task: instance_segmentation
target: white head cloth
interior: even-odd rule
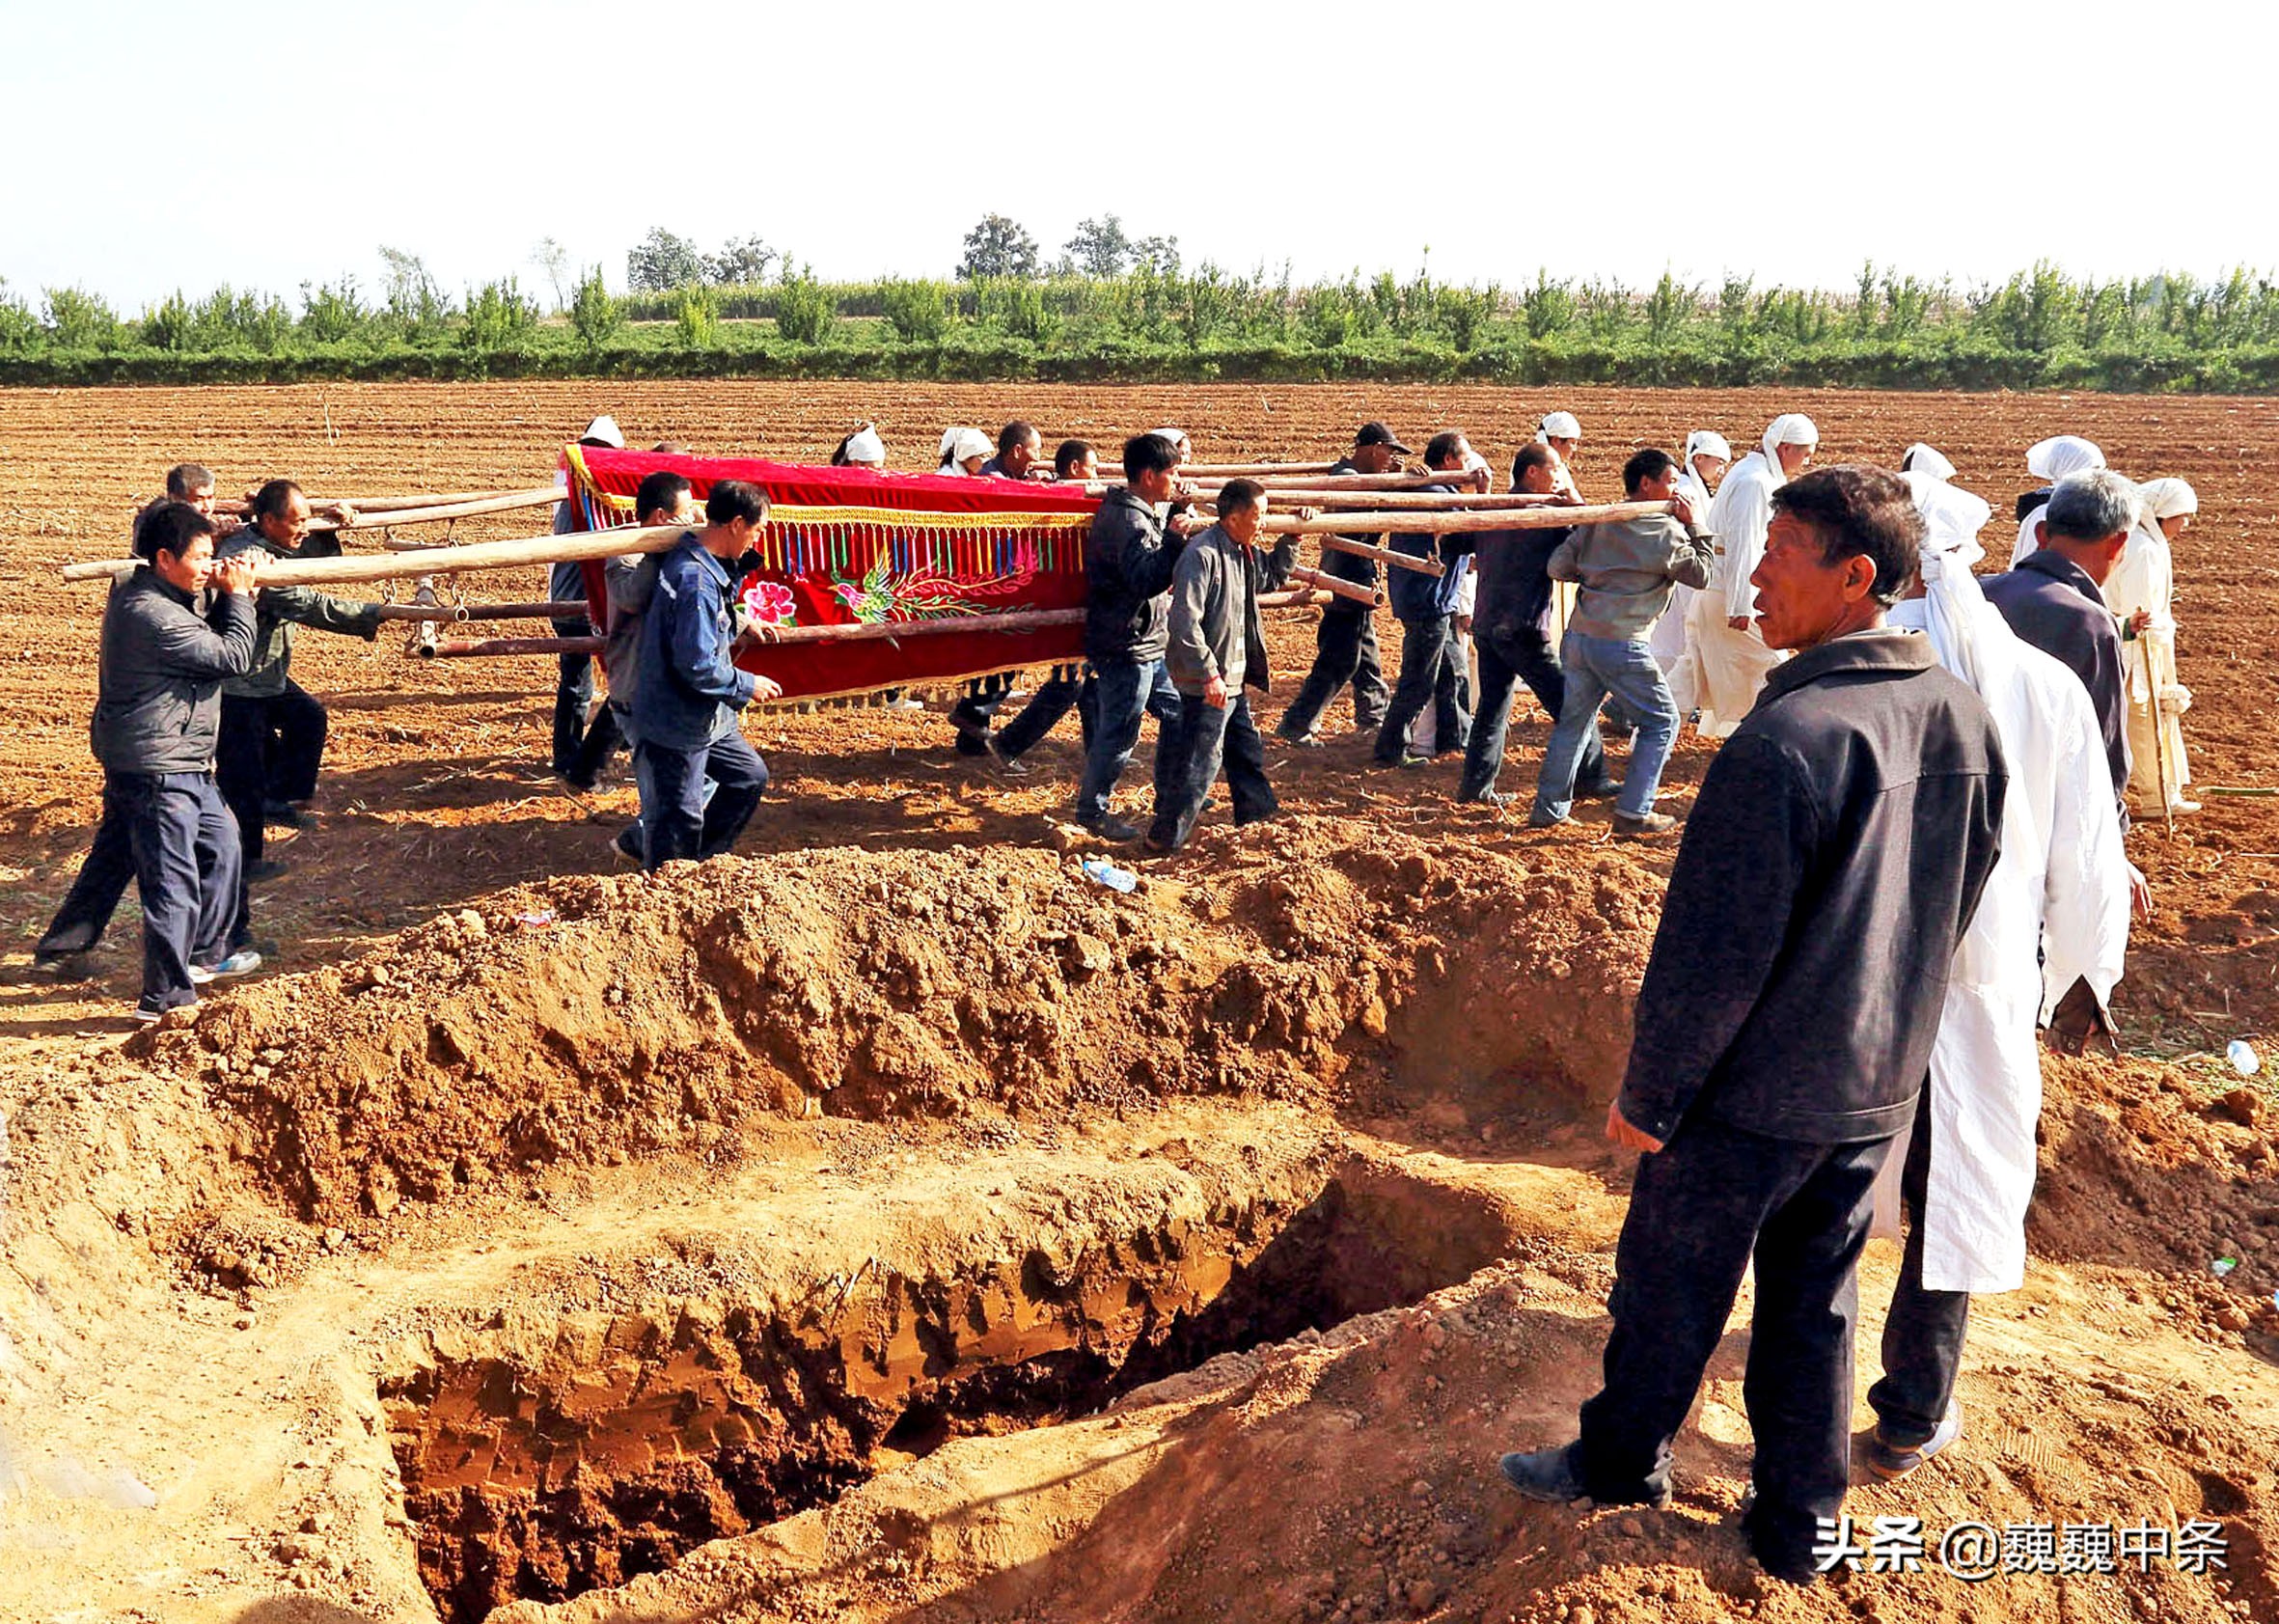
[[[1820,437],[1816,426],[1810,418],[1800,413],[1787,413],[1777,417],[1768,426],[1761,442],[1766,460],[1776,475],[1782,471],[1776,448],[1783,445],[1817,446]]]
[[[2139,502],[2139,528],[2157,528],[2158,521],[2180,515],[2196,513],[2199,506],[2195,489],[2186,482],[2177,478],[2157,478],[2141,482],[2137,487]]]
[[[2097,445],[2081,437],[2071,435],[2058,435],[2039,442],[2029,449],[2025,459],[2029,474],[2053,483],[2073,473],[2101,469],[2106,466],[2104,455]]]
[[[1945,455],[1926,443],[1917,442],[1908,446],[1903,454],[1902,465],[1907,472],[1921,472],[1940,481],[1951,481],[1956,472],[1955,466]]]
[[[873,427],[866,425],[846,440],[844,454],[850,464],[882,465],[886,462],[886,450],[882,439]]]
[[[623,433],[613,416],[605,414],[592,419],[580,439],[600,441],[606,445],[618,449],[623,449],[625,444]]]
[[[1176,448],[1180,448],[1184,451],[1192,448],[1192,442],[1187,434],[1180,428],[1173,427],[1162,427],[1150,431],[1153,435],[1167,440]]]
[[[1580,440],[1582,431],[1579,420],[1570,412],[1559,410],[1548,414],[1540,420],[1536,441],[1546,443],[1552,439]]]
[[[953,427],[945,431],[942,446],[941,471],[962,473],[964,461],[975,456],[987,457],[994,452],[994,444],[987,435],[973,427]]]
[[[1695,430],[1689,433],[1682,460],[1686,467],[1690,469],[1696,456],[1705,454],[1729,462],[1733,459],[1730,444],[1722,435],[1711,430]]]
[[[1917,465],[1903,474],[1926,525],[1919,568],[1928,593],[1929,632],[1941,666],[1984,693],[1996,662],[2007,656],[1988,631],[1988,605],[1971,566],[1985,556],[1976,536],[1992,515],[1990,504]]]

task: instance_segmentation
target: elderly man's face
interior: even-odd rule
[[[1379,474],[1387,471],[1392,465],[1394,454],[1388,447],[1381,444],[1358,446],[1352,455],[1352,459],[1358,469],[1364,474]]]
[[[1549,495],[1553,489],[1553,477],[1551,466],[1547,463],[1531,463],[1521,470],[1516,489],[1523,494]]]
[[[1769,647],[1804,650],[1826,641],[1874,584],[1874,564],[1867,557],[1855,556],[1829,563],[1815,527],[1786,511],[1775,514],[1769,530],[1764,556],[1749,581],[1757,592],[1758,631]]]
[[[1790,443],[1777,446],[1775,450],[1783,475],[1792,480],[1803,473],[1812,461],[1816,449],[1814,445]]]
[[[1268,500],[1267,496],[1261,495],[1252,506],[1221,512],[1221,525],[1227,535],[1239,543],[1249,545],[1253,543],[1259,533],[1260,520],[1264,517]]]
[[[1677,473],[1676,465],[1672,463],[1664,466],[1659,473],[1641,482],[1636,498],[1641,501],[1668,501],[1674,497]]]
[[[282,512],[263,515],[259,522],[261,533],[265,539],[288,548],[296,548],[308,534],[312,516],[312,508],[304,494],[296,490],[289,493]]]
[[[1030,467],[1037,461],[1041,451],[1041,439],[1033,434],[1001,454],[1001,464],[1007,473],[1017,476],[1026,476]]]
[[[183,499],[188,505],[201,513],[208,516],[212,514],[215,498],[215,486],[211,482],[192,488]]]

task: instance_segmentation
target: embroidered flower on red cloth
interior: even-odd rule
[[[755,580],[742,592],[743,600],[756,624],[775,626],[791,624],[795,619],[796,608],[794,594],[789,587],[775,581]]]

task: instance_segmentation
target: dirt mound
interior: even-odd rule
[[[152,1064],[204,1077],[245,1163],[302,1217],[331,1223],[390,1212],[404,1196],[430,1201],[519,1168],[567,1161],[598,1165],[659,1152],[719,1154],[755,1115],[900,1116],[1049,1112],[1205,1091],[1350,1103],[1435,1091],[1511,1091],[1515,1075],[1597,1103],[1614,1087],[1661,880],[1625,853],[1585,848],[1544,853],[1542,869],[1449,837],[1361,836],[1325,820],[1298,819],[1262,840],[1220,838],[1124,895],[1085,879],[1072,856],[996,847],[882,856],[847,849],[717,865],[659,878],[563,879],[434,920],[353,964],[248,988],[143,1041]]]

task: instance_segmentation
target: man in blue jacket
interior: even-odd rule
[[[636,769],[645,840],[645,867],[651,872],[673,859],[707,859],[729,849],[756,810],[769,778],[763,760],[740,731],[739,711],[755,699],[774,700],[782,691],[774,680],[738,670],[733,661],[736,584],[730,569],[767,521],[768,498],[758,486],[742,481],[722,481],[709,493],[704,529],[686,532],[661,556],[654,590],[641,622],[637,688],[632,706]],[[707,781],[716,786],[708,805],[703,796]]]
[[[1583,1405],[1574,1444],[1502,1457],[1503,1475],[1530,1499],[1667,1504],[1672,1449],[1753,1256],[1757,1290],[1744,1395],[1756,1446],[1744,1529],[1767,1571],[1798,1583],[1815,1578],[1821,1521],[1837,1517],[1849,1480],[1857,1258],[1867,1237],[1875,1180],[1896,1136],[1914,1115],[1941,1016],[1951,961],[1995,859],[2007,776],[1992,717],[1974,692],[1937,665],[1928,639],[1883,625],[1916,570],[1923,524],[1904,481],[1880,469],[1843,465],[1808,474],[1776,491],[1766,554],[1751,577],[1767,645],[1794,651],[1713,762],[1687,825],[1638,1000],[1626,1079],[1607,1117],[1608,1138],[1642,1153],[1618,1248],[1603,1390]]]
[[[1441,563],[1443,572],[1439,576],[1395,565],[1387,569],[1388,605],[1403,626],[1402,661],[1398,680],[1377,736],[1373,758],[1382,766],[1421,766],[1428,759],[1409,753],[1413,728],[1428,703],[1435,707],[1435,754],[1460,753],[1465,749],[1470,726],[1469,659],[1456,621],[1457,594],[1469,562],[1469,549],[1442,546],[1442,537],[1408,532],[1388,537],[1392,551]],[[1447,482],[1425,487],[1434,492],[1453,493],[1462,488],[1486,489],[1485,475],[1466,476],[1463,465],[1470,448],[1461,431],[1438,433],[1425,449],[1426,467],[1447,475]]]

